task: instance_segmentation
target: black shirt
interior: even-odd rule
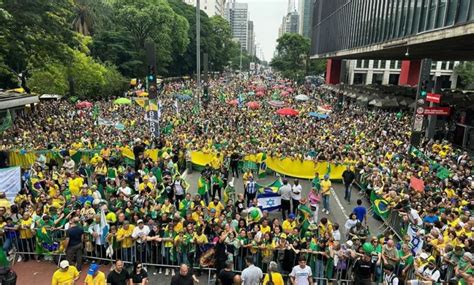
[[[189,273],[185,276],[180,275],[182,274],[178,274],[172,277],[171,284],[172,285],[193,285],[194,283],[192,276],[192,274],[188,272]]]
[[[143,269],[141,269],[140,273],[137,274],[136,271],[133,271],[131,274],[131,276],[133,283],[141,283],[143,280],[144,279],[148,277],[147,273],[148,272]]]
[[[111,271],[107,277],[107,283],[109,283],[112,285],[128,285],[128,280],[131,278],[130,275],[127,270],[123,269],[120,273],[117,273],[115,270]]]
[[[222,285],[233,285],[233,279],[235,275],[235,273],[231,271],[228,271],[224,269],[222,270],[221,270],[218,276],[219,280],[220,280]]]
[[[77,226],[72,226],[74,227],[70,227],[66,232],[66,235],[69,239],[68,247],[72,247],[82,243],[82,236],[84,233],[83,229],[82,228]]]
[[[355,277],[359,279],[370,279],[371,277],[372,269],[372,265],[370,259],[369,261],[365,261],[365,260],[364,260],[361,259],[357,260],[354,266],[354,269]]]

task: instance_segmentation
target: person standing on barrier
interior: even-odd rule
[[[81,272],[82,264],[83,244],[84,234],[84,230],[79,225],[79,218],[75,217],[70,220],[68,231],[67,229],[66,234],[65,246],[66,250],[66,256],[67,260],[71,263],[76,262],[77,268]]]
[[[313,277],[311,268],[306,264],[306,257],[303,255],[301,255],[298,260],[298,265],[294,266],[290,274],[289,274],[291,282],[292,285],[312,285],[313,283]]]
[[[279,188],[278,193],[281,197],[281,205],[282,219],[285,220],[287,216],[291,211],[291,196],[292,190],[291,185],[288,184],[288,180],[287,179],[283,179],[283,184],[284,185]]]
[[[262,270],[258,267],[254,265],[252,256],[247,256],[246,258],[246,262],[247,268],[242,271],[241,281],[242,280],[244,285],[259,285],[263,277],[263,273]]]

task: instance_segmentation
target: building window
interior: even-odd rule
[[[443,61],[441,65],[441,70],[446,70],[447,68],[447,62],[445,61]]]
[[[356,61],[356,66],[357,68],[361,68],[362,66],[362,64],[363,60],[360,60],[360,59]]]
[[[454,68],[455,62],[453,61],[449,61],[448,64],[448,70],[453,70]]]
[[[389,69],[395,69],[396,67],[396,62],[398,61],[392,60],[391,59]]]
[[[363,60],[363,67],[365,68],[369,68],[369,60]]]
[[[432,70],[436,70],[437,68],[437,61],[432,61],[432,65],[431,68]]]
[[[378,69],[380,68],[380,60],[374,60],[373,64],[373,68]]]

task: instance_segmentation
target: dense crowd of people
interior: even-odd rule
[[[256,77],[248,79],[224,77],[209,82],[210,99],[198,107],[194,99],[179,100],[176,96],[194,88],[192,81],[166,84],[161,95],[161,136],[155,140],[150,136],[143,108],[137,105],[115,105],[110,101],[97,101],[90,109],[77,109],[76,105],[64,100],[39,103],[34,110],[15,117],[14,125],[0,136],[2,150],[39,153],[35,163],[22,171],[22,189],[12,202],[0,195],[0,225],[3,235],[3,249],[18,261],[43,258],[51,260],[51,253],[65,252],[68,263],[61,272],[73,272],[68,264],[76,264],[79,272],[84,262],[106,263],[118,259],[135,264],[132,271],[138,274],[144,264],[156,264],[156,274],[175,274],[174,265],[187,264],[195,268],[216,267],[218,279],[223,280],[239,271],[244,282],[250,265],[267,272],[282,273],[292,280],[302,276],[313,277],[319,285],[326,279],[356,279],[356,285],[374,281],[390,280],[386,285],[408,280],[413,284],[432,284],[441,280],[471,284],[474,280],[474,238],[472,160],[468,154],[455,149],[448,142],[428,140],[418,149],[410,148],[410,117],[399,112],[363,109],[347,102],[339,106],[337,97],[323,89],[316,90],[287,81]],[[398,241],[392,232],[372,237],[365,225],[369,214],[360,200],[345,225],[340,226],[318,212],[329,214],[330,179],[322,173],[317,174],[308,195],[302,195],[301,185],[284,179],[279,192],[282,198],[282,217],[259,209],[255,197],[256,173],[237,168],[244,155],[262,153],[273,157],[332,162],[349,166],[343,175],[346,201],[351,201],[351,192],[355,183],[359,184],[362,192],[373,194],[387,202],[390,211],[402,218],[394,225],[401,228],[402,240]],[[195,150],[218,153],[217,159],[203,169],[198,185],[190,185],[181,174],[190,160],[189,153]],[[300,112],[299,116],[279,116],[268,100],[278,100]],[[327,119],[315,119],[308,114],[327,104],[333,105],[334,111]],[[242,179],[246,190],[236,195],[222,195],[231,192],[231,177]],[[127,160],[120,151],[125,145],[133,149],[134,161]],[[99,124],[99,119],[123,123],[124,129]],[[92,152],[89,161],[74,158],[76,151]],[[158,160],[154,161],[144,152],[151,148],[159,148]],[[415,188],[409,183],[413,177],[423,181],[423,189]],[[293,99],[299,93],[309,94],[310,100],[303,102]],[[256,101],[259,107],[254,109],[245,106],[248,101]],[[191,194],[190,187],[197,187],[197,194]],[[236,106],[228,104],[235,99],[239,101]]]

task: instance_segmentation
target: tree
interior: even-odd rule
[[[78,43],[77,38],[74,33],[70,28],[68,21],[72,14],[71,12],[73,7],[70,1],[60,1],[46,0],[42,1],[32,0],[3,0],[0,9],[10,16],[8,20],[1,21],[0,28],[1,49],[2,59],[0,74],[0,79],[3,79],[5,87],[13,87],[15,83],[15,77],[19,77],[23,88],[28,91],[29,89],[26,84],[27,77],[34,72],[34,69],[43,65],[51,59],[62,60],[66,62],[70,59],[70,47],[75,47]]]
[[[294,80],[302,80],[307,72],[309,61],[310,42],[309,39],[295,33],[286,33],[277,39],[277,56],[272,59],[271,66],[282,73],[283,76]]]
[[[455,69],[455,72],[460,76],[462,84],[467,88],[468,88],[473,85],[474,85],[474,62],[465,62],[462,64],[458,64]]]

